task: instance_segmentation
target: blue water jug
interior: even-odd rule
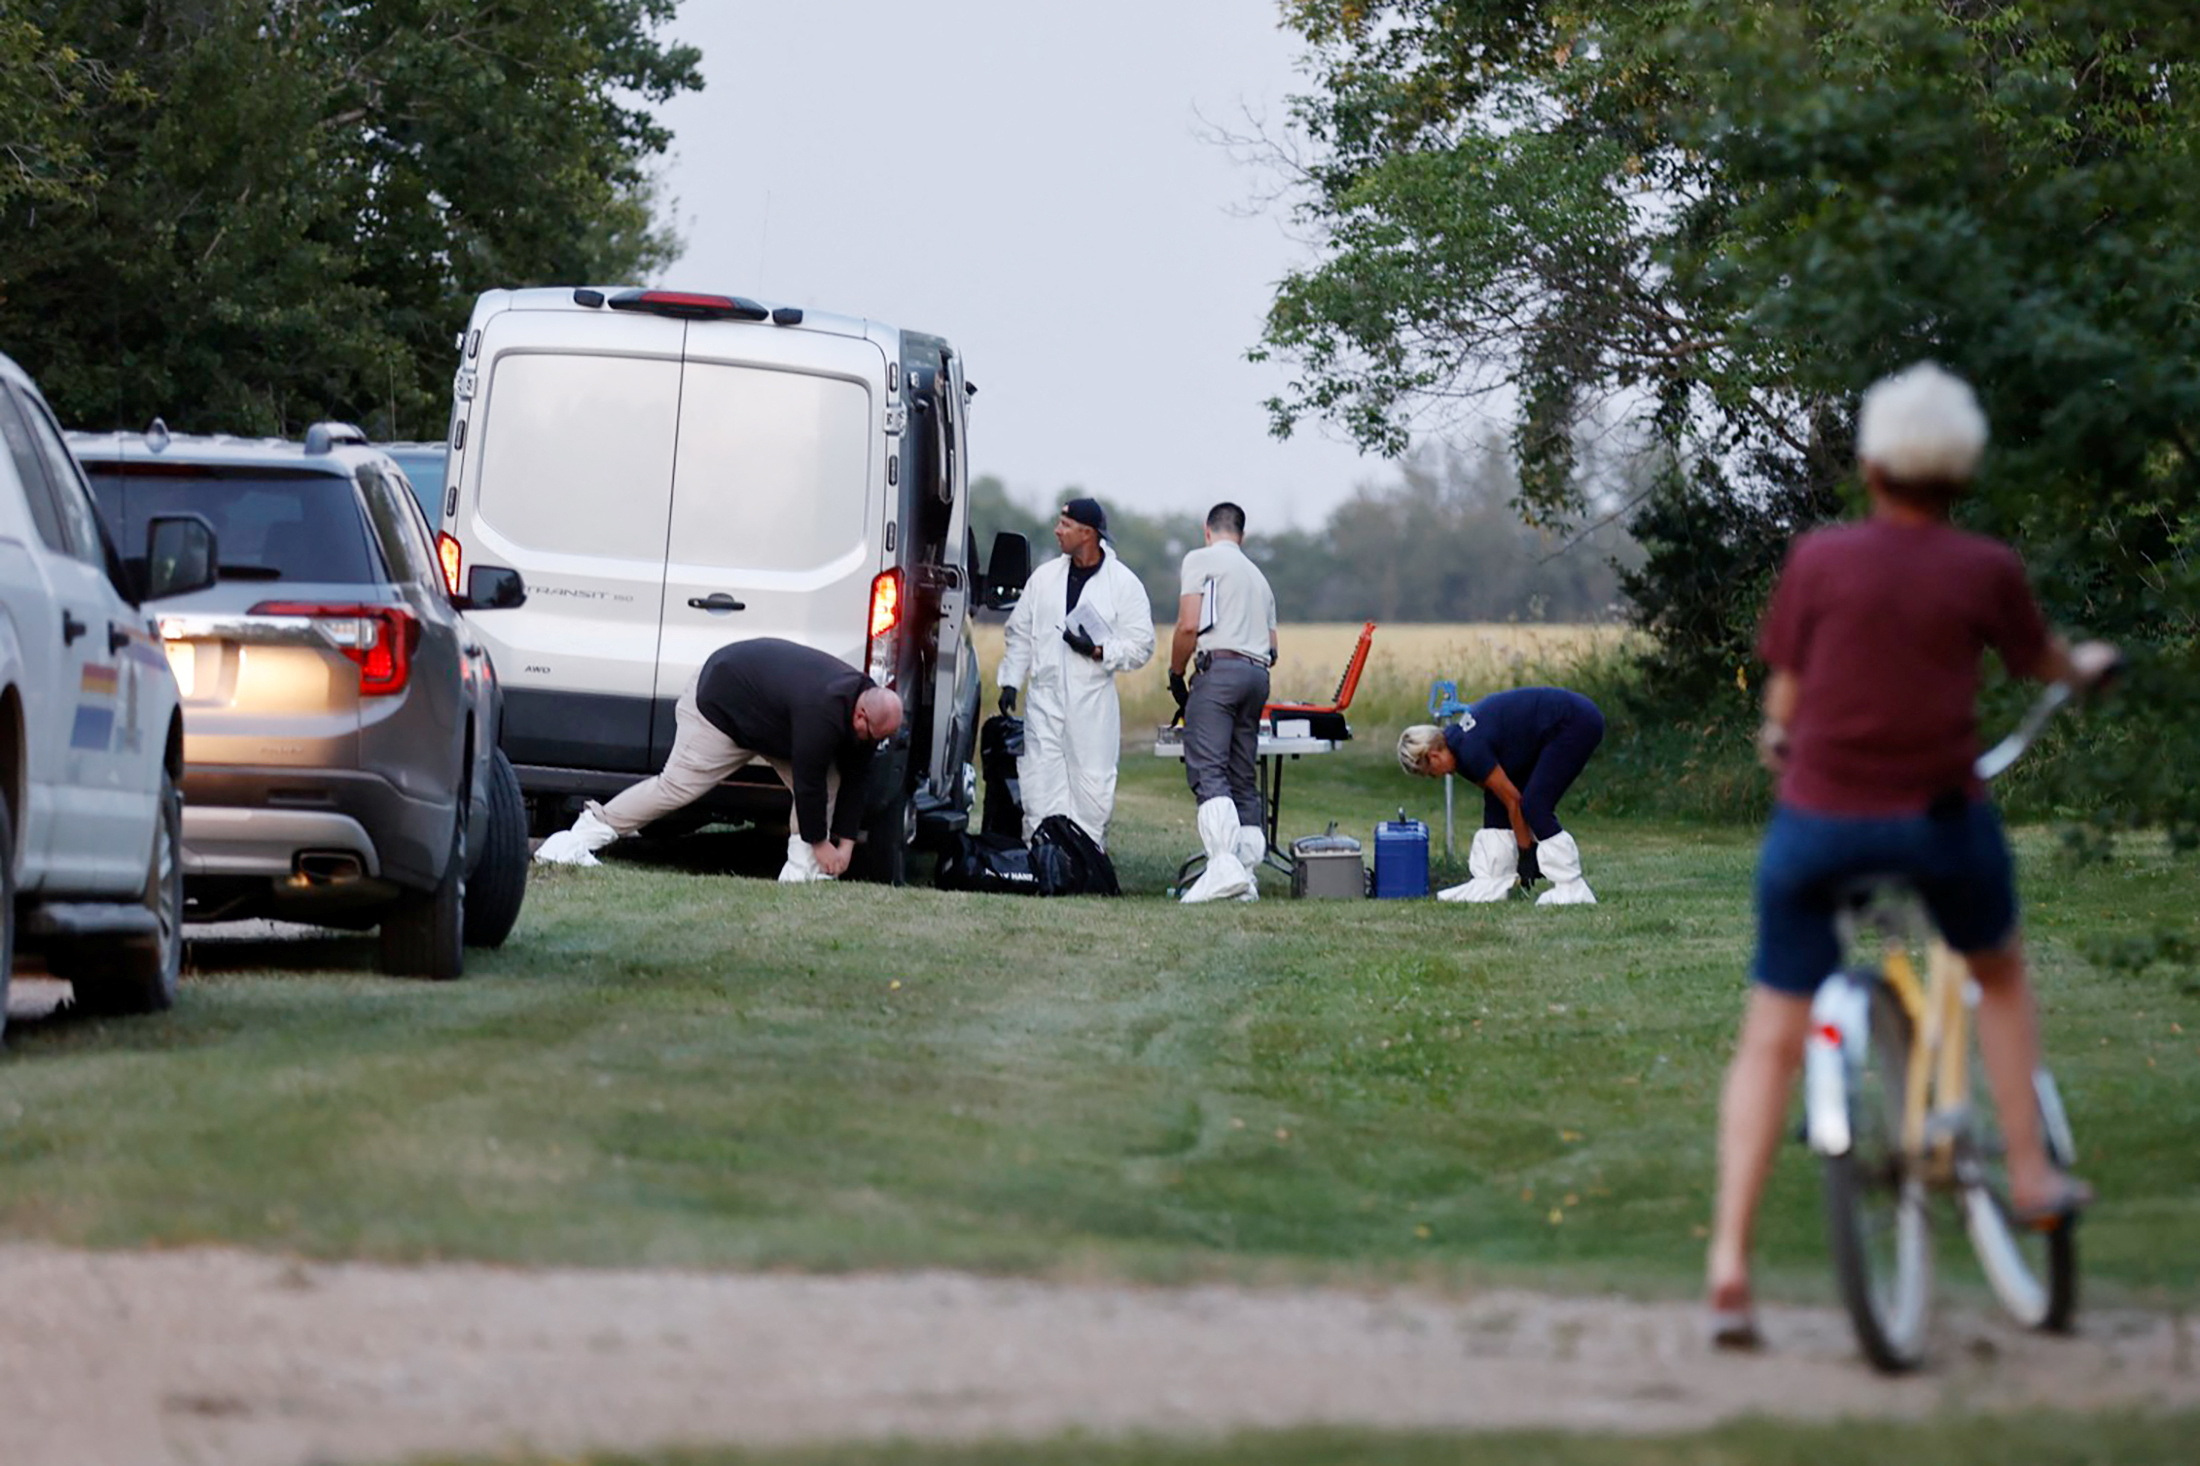
[[[1379,899],[1425,898],[1429,895],[1430,841],[1428,826],[1423,821],[1407,819],[1401,807],[1397,821],[1379,823],[1374,832],[1374,863],[1373,896]]]

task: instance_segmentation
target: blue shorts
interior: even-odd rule
[[[1835,919],[1841,887],[1856,878],[1878,874],[1903,875],[1912,879],[1942,937],[1960,954],[2002,948],[2017,929],[2017,907],[2011,858],[1998,813],[1983,800],[1944,815],[1884,816],[1831,816],[1776,806],[1762,846],[1756,879],[1758,942],[1751,975],[1756,982],[1783,993],[1808,997],[1843,961]]]

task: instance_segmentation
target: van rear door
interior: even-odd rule
[[[519,570],[529,591],[525,605],[474,623],[506,689],[503,746],[513,763],[638,773],[651,771],[650,728],[681,394],[684,322],[647,315],[516,309],[493,315],[483,328],[469,451],[453,460],[470,517],[461,530],[469,562],[503,565]]]
[[[884,358],[877,347],[859,338],[696,322],[690,329],[672,488],[655,693],[659,706],[652,742],[656,759],[668,753],[673,731],[671,705],[709,654],[733,641],[773,636],[816,647],[859,667],[863,660],[871,580],[881,565]]]
[[[932,480],[924,489],[949,510],[938,548],[939,600],[938,652],[932,696],[931,744],[928,757],[929,793],[933,801],[950,801],[957,797],[960,774],[971,755],[975,732],[965,711],[978,675],[976,650],[967,634],[975,601],[976,564],[956,565],[968,557],[969,538],[965,412],[967,399],[960,359],[944,349],[932,381],[932,410],[926,415],[933,427]]]

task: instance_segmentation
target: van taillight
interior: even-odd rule
[[[360,696],[388,696],[403,691],[408,682],[412,658],[421,636],[420,623],[406,607],[277,601],[256,604],[248,614],[312,618],[320,634],[360,668]]]
[[[874,579],[871,590],[868,628],[867,671],[873,682],[880,687],[891,687],[895,668],[894,634],[902,622],[902,576],[898,568],[879,573]]]
[[[437,539],[437,550],[448,593],[455,596],[460,594],[463,553],[460,543],[448,532],[439,532]]]

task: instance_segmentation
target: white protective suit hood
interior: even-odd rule
[[[998,680],[1001,686],[1021,688],[1025,751],[1017,766],[1023,801],[1023,832],[1027,843],[1044,817],[1057,813],[1070,815],[1103,849],[1114,798],[1121,741],[1116,674],[1141,669],[1153,656],[1155,633],[1145,586],[1103,542],[1103,562],[1081,591],[1078,611],[1091,607],[1114,630],[1100,641],[1104,658],[1098,662],[1077,655],[1062,641],[1071,561],[1063,555],[1035,569],[1007,624],[1005,654]]]

